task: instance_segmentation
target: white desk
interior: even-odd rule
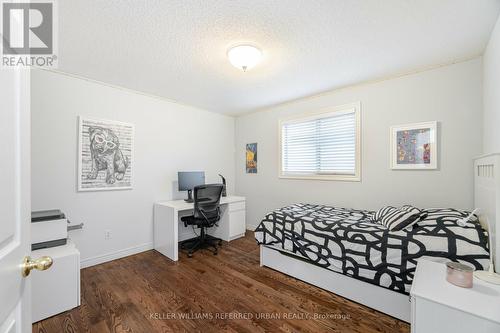
[[[174,201],[159,202],[154,204],[154,249],[161,253],[174,261],[178,261],[178,242],[194,237],[195,235],[191,226],[185,227],[183,223],[180,219],[182,216],[191,215],[194,207],[194,203],[188,203],[183,200],[172,200]],[[207,229],[207,233],[226,241],[230,241],[244,236],[246,228],[245,221],[245,197],[233,196],[221,197],[220,207],[221,209],[221,218],[217,226]]]

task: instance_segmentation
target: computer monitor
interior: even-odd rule
[[[201,171],[195,172],[178,172],[178,191],[188,191],[188,198],[184,200],[188,202],[193,202],[192,193],[193,188],[196,186],[205,184],[205,173]]]

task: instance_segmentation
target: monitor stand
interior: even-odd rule
[[[194,201],[192,197],[192,190],[188,190],[188,198],[186,199],[184,199],[184,201],[190,203],[194,202]]]

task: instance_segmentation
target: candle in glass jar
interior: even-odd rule
[[[455,262],[449,262],[445,265],[447,266],[447,271],[446,280],[451,283],[457,286],[465,288],[472,288],[473,282],[473,268],[467,265]]]

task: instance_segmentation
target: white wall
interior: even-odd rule
[[[265,213],[282,206],[296,202],[318,203],[373,210],[387,204],[398,205],[408,203],[421,207],[450,206],[460,208],[470,208],[473,203],[472,158],[481,153],[482,137],[480,130],[482,126],[482,63],[480,58],[474,60],[389,80],[346,88],[314,97],[300,100],[237,118],[236,123],[236,193],[247,197],[247,226],[252,227],[258,223]],[[278,178],[278,119],[283,116],[314,111],[327,107],[356,102],[361,101],[362,119],[362,182],[291,180]],[[439,121],[439,146],[440,152],[439,171],[392,171],[389,167],[389,127],[393,125],[433,120]],[[245,174],[245,143],[258,142],[258,174]]]
[[[484,125],[483,150],[485,154],[492,153],[496,153],[500,152],[500,18],[499,18],[493,31],[488,45],[485,51],[483,60],[484,76],[483,86],[484,92],[483,102],[484,104]]]
[[[293,202],[321,203],[355,208],[376,209],[385,204],[412,203],[420,207],[441,206],[472,208],[472,158],[480,154],[482,149],[482,137],[479,130],[482,126],[482,59],[470,61],[385,81],[355,86],[300,100],[237,118],[233,118],[81,79],[47,71],[33,70],[32,77],[32,206],[34,210],[61,208],[74,223],[85,222],[84,230],[72,232],[72,237],[80,248],[84,265],[152,248],[152,202],[178,197],[173,188],[177,170],[206,170],[208,181],[218,181],[217,172],[227,176],[230,193],[247,196],[247,222],[253,228],[266,212]],[[361,101],[362,117],[362,182],[289,180],[278,178],[278,118],[357,101]],[[136,125],[134,190],[77,193],[77,115],[131,122]],[[439,120],[440,169],[436,171],[392,171],[389,167],[389,127],[394,124]],[[245,174],[245,143],[258,142],[258,174]],[[498,29],[498,23],[485,59],[485,85],[489,83],[487,69],[493,63],[498,73],[498,56],[493,62],[492,47],[498,52]],[[498,95],[495,99],[495,120],[498,125]],[[104,240],[104,230],[111,230],[111,240]],[[489,141],[498,143],[498,134],[491,130],[497,136]],[[233,154],[236,147],[236,162]]]
[[[155,201],[168,200],[175,196],[172,182],[177,180],[177,170],[206,170],[207,183],[218,181],[218,172],[227,177],[229,193],[233,193],[235,181],[234,168],[234,118],[221,115],[85,80],[47,71],[33,70],[32,77],[32,206],[33,210],[61,208],[74,223],[85,222],[83,231],[72,231],[71,235],[81,252],[83,263],[87,265],[111,258],[151,248],[153,239],[153,205]],[[77,115],[135,123],[134,180],[134,190],[80,193],[76,191],[77,175]],[[103,232],[111,229],[111,240],[105,240]]]

